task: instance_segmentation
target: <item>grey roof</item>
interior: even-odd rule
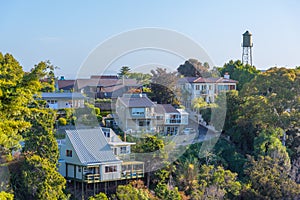
[[[95,78],[91,79],[77,79],[76,82],[77,89],[81,89],[88,86],[91,87],[97,87],[112,88],[107,90],[114,90],[113,88],[117,86],[139,86],[142,84],[139,84],[137,80],[133,79],[117,79],[113,78],[109,79],[110,78],[100,79]]]
[[[58,93],[52,92],[54,93],[41,93],[42,98],[45,99],[55,98],[56,99],[84,99],[85,97],[80,93],[67,93],[61,92],[63,93]]]
[[[170,104],[157,104],[155,108],[155,112],[163,114],[166,113],[181,113]]]
[[[86,165],[99,163],[112,162],[120,162],[120,160],[116,158],[102,131],[99,127],[94,129],[89,129],[67,130],[66,132],[67,136],[69,139],[81,163]]]
[[[127,107],[150,107],[155,106],[155,102],[154,104],[145,94],[135,94],[128,96],[126,95],[122,97],[119,97],[118,100],[119,100]]]

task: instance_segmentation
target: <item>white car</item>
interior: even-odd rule
[[[195,129],[193,128],[185,128],[182,132],[182,133],[187,134],[191,134],[196,133]]]

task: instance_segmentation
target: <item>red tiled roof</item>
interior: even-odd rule
[[[190,83],[236,83],[239,82],[231,79],[227,79],[222,77],[212,77],[206,78],[200,77],[196,78],[198,77],[184,77],[186,78],[181,78],[179,81],[179,83],[185,83],[183,82]]]

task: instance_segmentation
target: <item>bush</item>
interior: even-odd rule
[[[58,121],[59,125],[63,126],[67,125],[67,120],[64,118],[62,117],[58,119]]]
[[[100,115],[100,108],[96,107],[94,108],[96,116]]]

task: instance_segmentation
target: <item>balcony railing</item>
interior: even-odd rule
[[[90,183],[96,182],[100,182],[100,174],[87,174],[85,175],[84,176],[84,181]]]
[[[165,122],[167,124],[180,124],[181,123],[181,119],[166,119]]]
[[[140,178],[144,177],[144,175],[143,170],[134,170],[132,171],[123,171],[121,177],[121,179],[127,179]]]

